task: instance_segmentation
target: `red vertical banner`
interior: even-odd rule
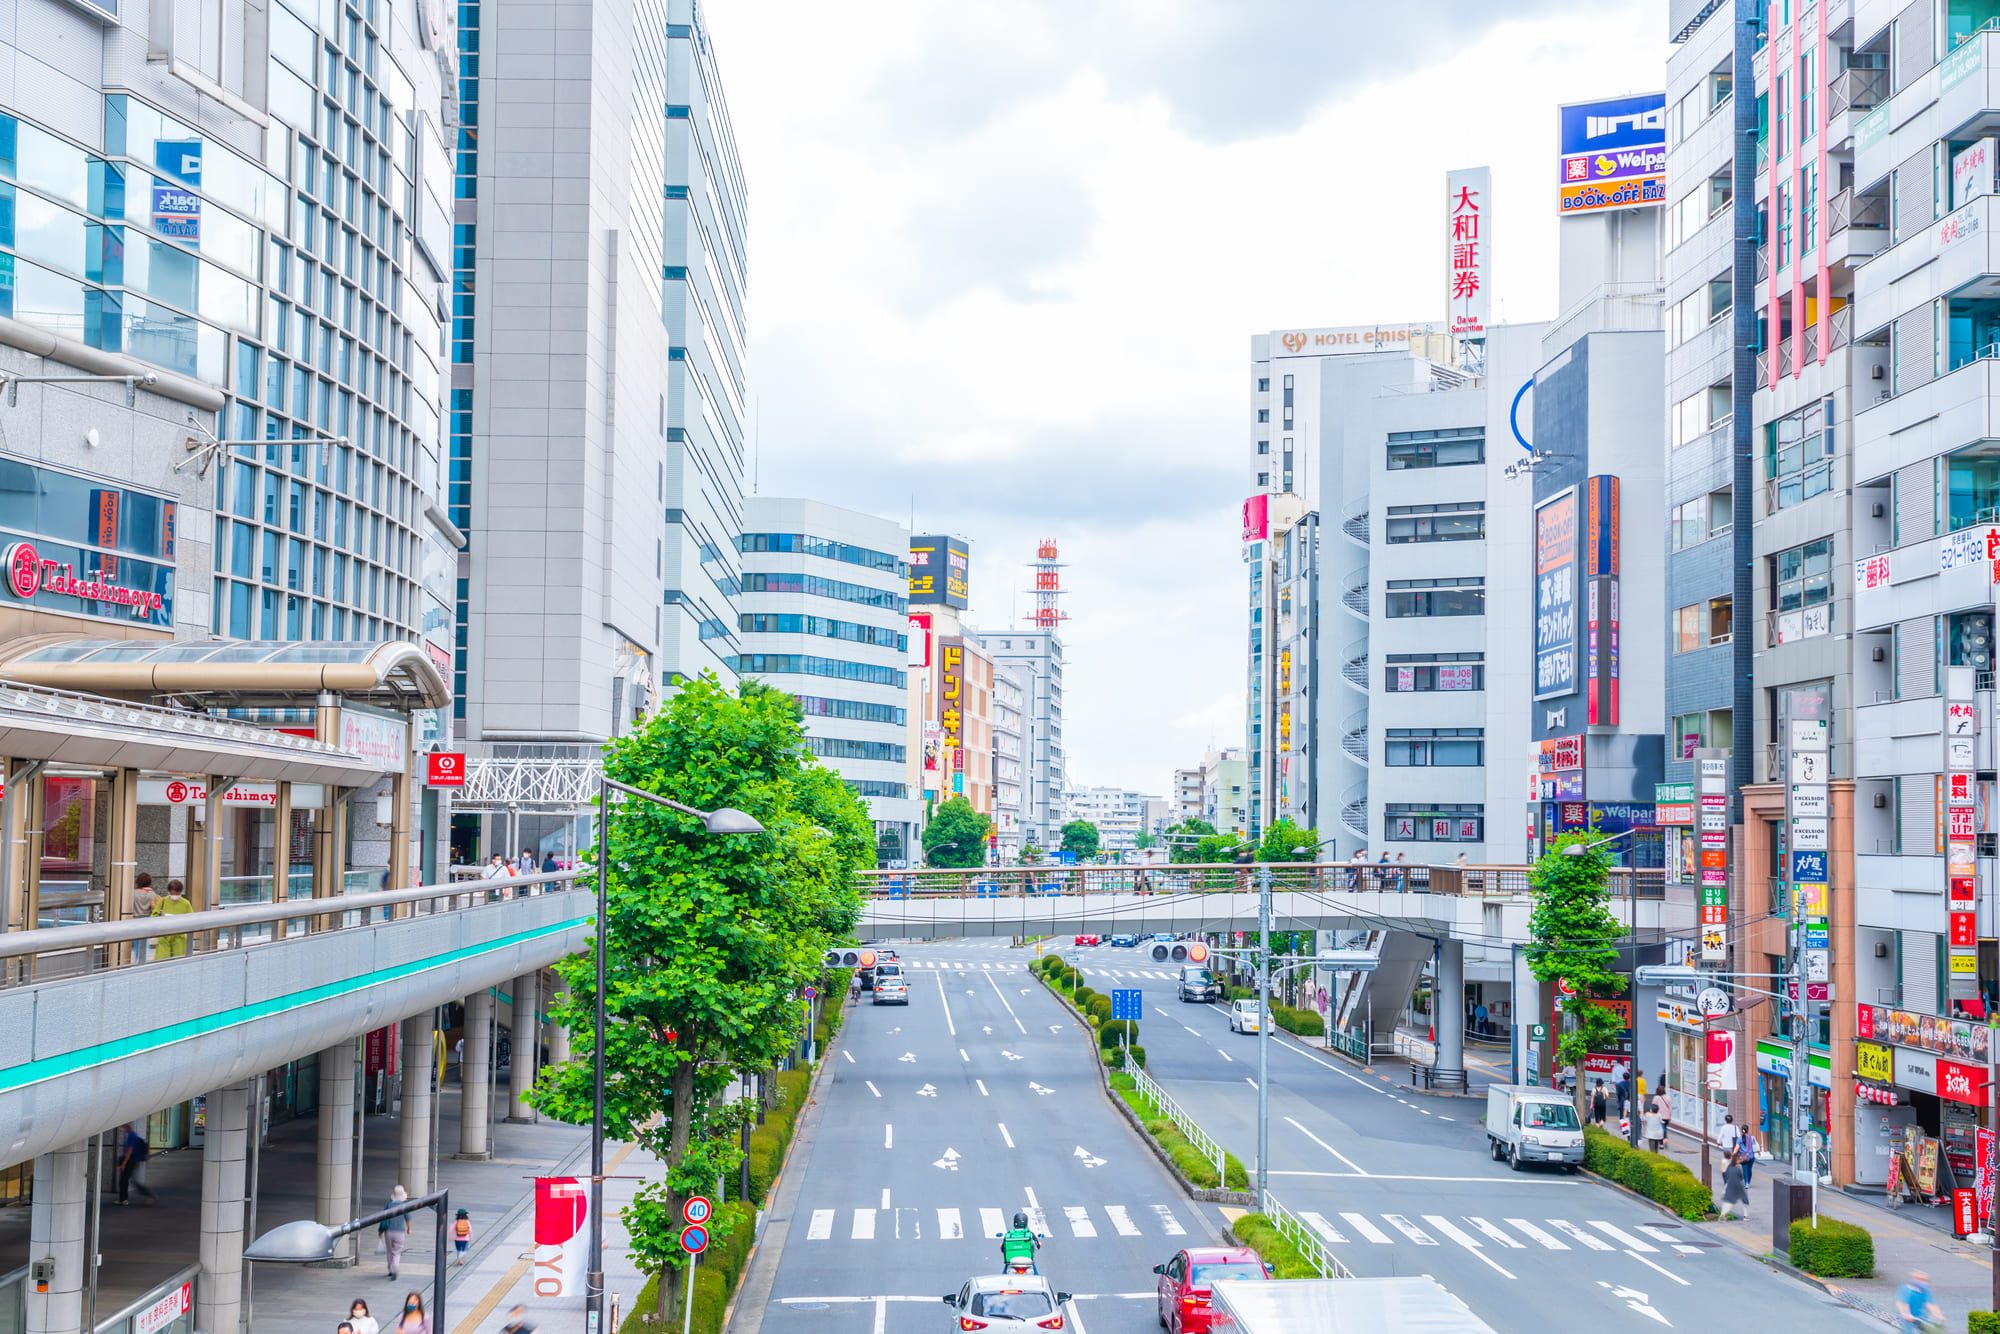
[[[1990,1217],[1993,1210],[1996,1169],[1996,1136],[1995,1131],[1980,1127],[1976,1132],[1975,1144],[1976,1174],[1979,1213],[1982,1219]]]
[[[1961,1238],[1978,1230],[1976,1217],[1975,1192],[1972,1188],[1955,1188],[1952,1192],[1954,1231]]]
[[[535,1179],[534,1252],[534,1293],[545,1300],[583,1294],[589,1247],[588,1238],[589,1196],[587,1184],[578,1177],[541,1177]]]

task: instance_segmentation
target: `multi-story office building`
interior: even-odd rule
[[[1306,643],[1317,646],[1316,600],[1300,602],[1299,592],[1318,581],[1317,514],[1324,512],[1320,499],[1322,373],[1349,357],[1389,352],[1448,359],[1452,345],[1439,324],[1416,324],[1280,330],[1252,336],[1249,384],[1252,416],[1248,440],[1244,541],[1249,615],[1246,674],[1246,734],[1249,771],[1249,832],[1256,834],[1276,807],[1275,789],[1283,773],[1290,805],[1315,794],[1315,778],[1300,772],[1307,751],[1325,749],[1312,743],[1312,713],[1292,710],[1293,740],[1289,747],[1270,739],[1285,709],[1275,697],[1281,648],[1267,652],[1281,596],[1280,583],[1292,585],[1293,630],[1303,632]],[[1302,552],[1291,533],[1303,514],[1315,516]],[[1332,814],[1324,801],[1316,801],[1317,813]],[[1275,549],[1290,538],[1293,551]]]
[[[1100,851],[1121,855],[1133,852],[1138,834],[1148,832],[1148,807],[1155,799],[1143,793],[1109,787],[1080,787],[1066,793],[1064,821],[1083,820],[1095,825],[1099,833]]]
[[[1524,581],[1494,575],[1525,556],[1529,496],[1503,469],[1521,451],[1511,443],[1507,415],[1514,393],[1538,359],[1539,326],[1499,326],[1487,335],[1485,381],[1413,347],[1325,358],[1315,379],[1317,490],[1321,511],[1339,531],[1324,538],[1323,616],[1316,635],[1325,684],[1315,698],[1317,811],[1335,842],[1325,856],[1344,857],[1359,849],[1397,851],[1418,862],[1513,860],[1520,856],[1520,764],[1529,737],[1524,690],[1528,664],[1509,648],[1526,637]]]
[[[1019,857],[1025,813],[1026,767],[1025,745],[1028,686],[1026,675],[1018,666],[996,663],[993,675],[991,730],[992,736],[992,812],[999,854],[1004,861]]]
[[[934,674],[936,693],[932,716],[940,720],[951,795],[963,796],[976,811],[997,822],[994,798],[994,730],[992,721],[995,662],[975,633],[963,632],[938,638],[939,667]]]
[[[1201,774],[1201,793],[1200,816],[1221,834],[1247,834],[1250,824],[1249,769],[1245,749],[1238,747],[1227,747],[1209,751],[1205,754]]]
[[[866,800],[877,827],[878,845],[885,859],[904,857],[915,844],[923,812],[908,783],[907,614],[902,553],[907,550],[908,529],[888,520],[813,501],[760,496],[745,500],[741,558],[744,589],[735,630],[743,650],[731,668],[798,697],[810,749]]]
[[[1252,828],[1260,830],[1285,817],[1304,828],[1315,828],[1319,814],[1315,768],[1319,751],[1317,726],[1320,565],[1320,524],[1317,512],[1301,512],[1302,500],[1293,492],[1254,496],[1245,506],[1244,537],[1255,556],[1250,585],[1258,600],[1251,613],[1252,633],[1272,650],[1262,655],[1260,676],[1253,682],[1252,696],[1261,706],[1251,734],[1267,743],[1252,748]]]
[[[712,41],[692,0],[657,0],[559,11],[470,0],[462,9],[451,426],[454,520],[467,536],[461,693],[466,738],[486,753],[592,757],[678,678],[713,670],[727,680],[736,654],[743,495],[745,192]]]
[[[1015,670],[1023,680],[1025,694],[1023,751],[1024,755],[1023,840],[1046,850],[1056,845],[1062,820],[1063,795],[1067,788],[1063,727],[1063,647],[1056,631],[1010,629],[983,634],[979,640],[998,668]]]
[[[1173,780],[1171,818],[1173,823],[1203,818],[1203,769],[1196,768],[1174,770]]]

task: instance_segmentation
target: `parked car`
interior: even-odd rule
[[[1102,939],[1100,935],[1093,933],[1079,933],[1074,936],[1074,945],[1078,947],[1089,946],[1096,946],[1102,944]]]
[[[1198,1247],[1177,1252],[1168,1262],[1153,1267],[1157,1280],[1157,1312],[1159,1323],[1173,1334],[1205,1334],[1216,1326],[1210,1306],[1211,1284],[1217,1280],[1268,1280],[1273,1276],[1254,1251],[1240,1247]]]
[[[1254,1034],[1259,1033],[1260,1023],[1260,1008],[1258,1000],[1254,998],[1244,998],[1233,1001],[1230,1011],[1230,1027],[1233,1033]]]
[[[1115,934],[1109,938],[1109,943],[1112,947],[1121,948],[1136,948],[1139,938],[1133,934]]]
[[[1212,971],[1204,967],[1189,966],[1181,969],[1178,986],[1179,999],[1183,1002],[1205,1002],[1221,999],[1225,993],[1221,982]]]

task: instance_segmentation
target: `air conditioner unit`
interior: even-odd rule
[[[1885,647],[1877,646],[1871,649],[1871,661],[1878,663],[1887,661],[1887,653]]]
[[[1873,795],[1872,804],[1875,809],[1887,809],[1889,805],[1888,793],[1878,792]]]

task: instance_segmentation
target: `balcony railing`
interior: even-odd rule
[[[1889,71],[1885,69],[1867,69],[1853,68],[1840,72],[1828,84],[1829,114],[1834,117],[1849,111],[1860,113],[1870,110],[1885,98],[1889,91]]]
[[[1769,348],[1756,352],[1756,387],[1761,389],[1770,387],[1772,382],[1771,371],[1771,354]]]
[[[1889,213],[1888,199],[1878,196],[1858,197],[1850,190],[1841,190],[1829,202],[1829,234],[1836,234],[1848,228],[1875,230],[1887,230]]]
[[[1761,282],[1769,280],[1771,276],[1771,258],[1770,249],[1768,245],[1758,247],[1756,251],[1756,281]]]
[[[1842,306],[1832,312],[1830,319],[1830,338],[1828,347],[1830,353],[1848,345],[1852,338],[1853,310],[1852,306]]]
[[[1804,362],[1808,365],[1817,363],[1819,359],[1819,326],[1815,324],[1808,324],[1802,333],[1804,342],[1803,353]]]

